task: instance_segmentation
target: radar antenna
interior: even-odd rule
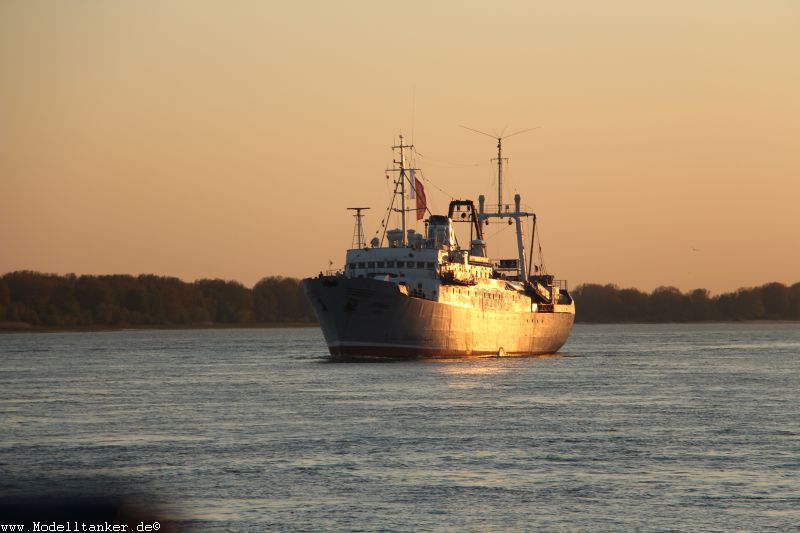
[[[497,158],[494,158],[490,161],[497,161],[498,169],[498,193],[497,212],[498,214],[502,212],[502,166],[504,159],[507,163],[508,158],[502,158],[502,140],[533,130],[538,129],[540,126],[525,129],[517,131],[508,135],[504,135],[505,127],[499,135],[495,133],[494,135],[476,129],[461,125],[462,128],[496,139],[498,152]]]
[[[351,245],[353,249],[361,249],[365,248],[366,244],[363,228],[362,220],[363,216],[362,211],[370,209],[369,207],[354,207],[346,209],[357,211],[354,216],[356,220],[354,230],[353,237]]]

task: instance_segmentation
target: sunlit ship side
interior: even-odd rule
[[[353,248],[347,251],[345,267],[340,271],[304,280],[305,290],[317,316],[331,355],[335,358],[443,358],[481,356],[514,356],[550,354],[559,350],[567,340],[574,320],[575,306],[565,283],[543,273],[531,274],[532,264],[526,265],[521,221],[528,216],[535,222],[535,214],[521,210],[520,196],[516,194],[513,208],[502,205],[500,183],[497,211],[486,211],[484,197],[480,196],[478,210],[470,200],[451,201],[447,215],[431,215],[427,218],[425,235],[406,229],[406,179],[417,192],[417,209],[425,210],[424,193],[418,180],[411,181],[405,169],[404,146],[401,136],[397,188],[396,193],[401,199],[402,228],[387,231],[385,244],[376,239],[366,246],[361,236],[361,207],[357,213],[357,239]],[[499,219],[516,224],[518,253],[513,260],[492,260],[487,255],[481,228],[492,219]],[[464,248],[456,242],[453,220],[470,224],[470,245]]]

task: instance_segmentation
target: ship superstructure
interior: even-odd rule
[[[565,282],[556,280],[533,265],[533,254],[525,258],[523,220],[531,219],[535,228],[536,214],[522,209],[520,194],[515,195],[513,207],[502,203],[502,137],[498,137],[498,201],[496,210],[487,210],[484,196],[480,196],[477,209],[472,200],[451,200],[446,216],[428,213],[422,184],[406,165],[405,151],[410,148],[401,135],[399,145],[392,147],[400,154],[392,171],[396,172],[395,195],[389,210],[400,214],[400,227],[388,230],[367,244],[363,236],[362,208],[355,208],[356,225],[352,248],[346,251],[345,266],[339,271],[304,280],[305,290],[313,306],[332,356],[336,358],[403,358],[526,355],[555,353],[566,341],[573,323],[575,307]],[[514,259],[493,260],[488,255],[482,229],[494,218],[515,225],[517,253]],[[408,213],[416,213],[418,220],[428,215],[424,234],[407,228]],[[468,245],[458,243],[454,224],[458,222],[469,224]],[[413,208],[405,207],[412,194],[417,205]],[[400,208],[392,207],[399,197]]]

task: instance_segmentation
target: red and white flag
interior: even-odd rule
[[[414,178],[415,189],[416,193],[416,200],[417,220],[422,220],[424,217],[427,205],[426,204],[426,198],[423,185],[418,179]]]

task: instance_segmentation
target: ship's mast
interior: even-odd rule
[[[363,249],[366,245],[363,229],[363,225],[362,221],[363,217],[362,211],[370,209],[369,207],[354,207],[346,209],[356,211],[355,217],[356,221],[354,229],[353,239],[351,245],[355,249]]]
[[[497,137],[498,144],[497,142],[498,155],[496,159],[498,167],[498,192],[497,211],[499,214],[502,210],[502,185],[503,173],[502,175],[504,157],[503,159],[502,154],[502,141],[503,137]],[[505,158],[506,162],[509,159]]]
[[[497,161],[498,169],[498,194],[497,211],[494,213],[485,211],[485,199],[482,194],[479,198],[479,212],[478,217],[481,223],[491,218],[502,218],[507,217],[514,220],[516,227],[518,255],[517,263],[518,279],[527,282],[527,271],[524,250],[522,218],[535,217],[535,213],[529,212],[525,212],[521,210],[521,198],[519,194],[514,195],[514,211],[503,211],[502,198],[502,178],[503,162],[509,159],[502,157],[502,140],[506,138],[526,132],[538,128],[532,128],[521,130],[506,136],[500,135],[494,136],[485,132],[464,126],[461,127],[496,139],[498,152],[496,159],[492,159],[492,161]]]
[[[400,155],[399,160],[393,160],[393,163],[399,167],[386,170],[389,171],[399,172],[400,187],[401,205],[400,209],[402,224],[401,222],[402,232],[402,246],[405,247],[407,243],[406,222],[406,170],[417,170],[415,169],[406,169],[405,164],[405,149],[413,149],[413,145],[405,145],[403,135],[399,134],[399,145],[392,146],[393,150],[399,150]],[[415,184],[409,184],[413,187]]]
[[[536,129],[538,129],[538,127],[529,128],[512,133],[508,135],[503,135],[505,130],[498,135],[496,133],[493,135],[489,133],[465,126],[462,125],[461,127],[468,130],[496,139],[497,143],[498,155],[496,159],[492,159],[491,161],[497,161],[498,171],[498,192],[497,213],[500,214],[502,210],[502,197],[503,163],[504,159],[507,163],[508,158],[502,158],[502,140],[523,133]]]
[[[406,241],[406,214],[405,201],[406,197],[405,192],[405,167],[404,169],[405,161],[404,156],[403,135],[399,135],[400,145],[394,148],[399,148],[400,156],[399,165],[399,169],[401,184],[401,208],[403,244],[405,247]]]

